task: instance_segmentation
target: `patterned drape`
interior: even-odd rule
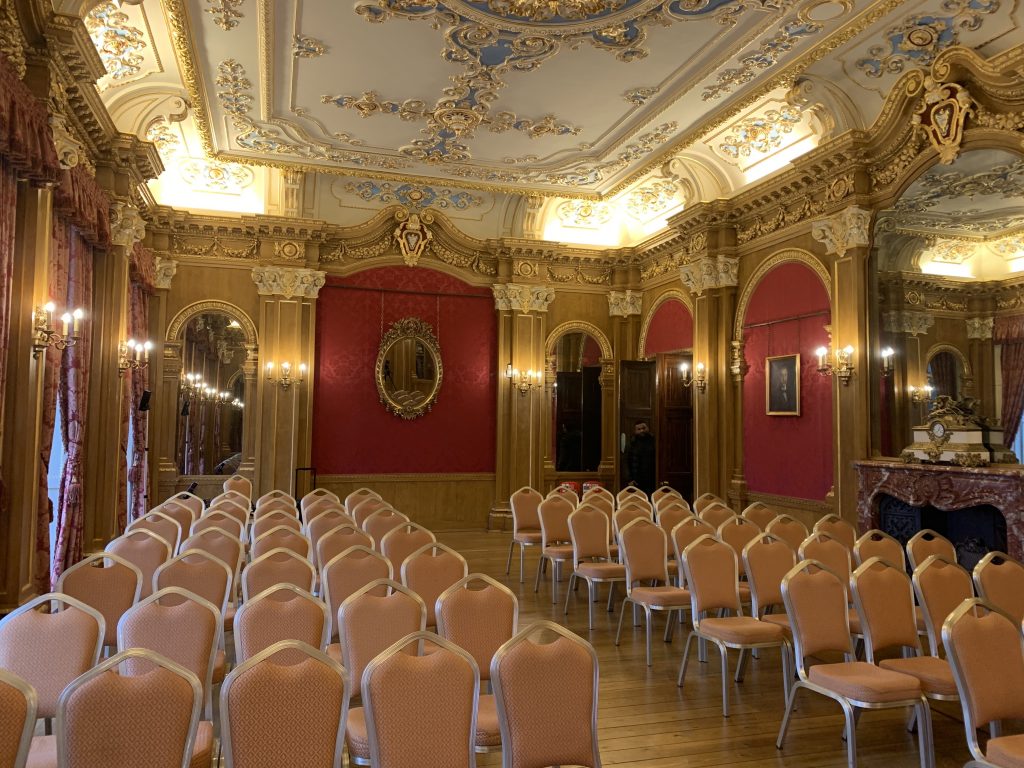
[[[1004,444],[1011,445],[1016,437],[1024,409],[1024,317],[1004,317],[996,318],[993,331],[993,341],[1001,345],[1002,405],[1002,419],[1004,427]]]
[[[17,178],[14,170],[6,159],[0,156],[0,424],[3,424],[3,399],[2,395],[5,390],[8,341],[10,330],[11,297],[13,274],[13,262],[15,242],[15,225],[17,186]],[[9,502],[3,477],[3,468],[0,466],[0,517],[6,518]]]
[[[66,460],[61,479],[57,516],[57,540],[51,576],[54,585],[64,569],[81,559],[83,551],[83,522],[84,518],[83,489],[84,459],[89,388],[93,297],[93,250],[75,226],[69,236],[68,281],[68,307],[84,307],[85,317],[80,326],[80,342],[65,350],[61,363],[58,391]]]
[[[127,472],[128,486],[128,509],[129,519],[134,520],[147,512],[146,498],[147,476],[148,413],[139,411],[138,407],[143,393],[148,387],[148,367],[129,372],[130,395],[126,400],[129,406],[129,430],[132,462]],[[130,285],[128,334],[139,341],[148,338],[149,293],[143,283],[133,279]],[[126,451],[125,456],[126,465],[128,458]]]

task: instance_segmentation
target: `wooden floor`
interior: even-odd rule
[[[535,595],[532,588],[537,559],[536,548],[527,549],[525,584],[519,584],[517,548],[510,577],[504,576],[510,533],[438,533],[438,539],[466,556],[471,572],[483,572],[510,586],[520,600],[520,628],[539,618],[559,622],[594,644],[600,661],[599,740],[603,765],[652,768],[722,766],[788,766],[799,768],[846,766],[846,753],[842,735],[842,714],[837,704],[808,692],[801,693],[784,749],[776,750],[775,742],[784,707],[778,652],[762,652],[761,659],[751,661],[743,684],[730,683],[730,718],[721,717],[720,662],[713,646],[706,664],[691,663],[684,689],[675,685],[686,635],[678,630],[672,643],[663,643],[664,621],[656,617],[651,668],[645,666],[643,626],[624,626],[621,646],[613,645],[619,607],[613,615],[606,612],[606,593],[602,590],[603,601],[595,604],[595,630],[588,630],[586,598],[571,601],[569,616],[563,616],[565,582],[560,585],[558,605],[551,604],[550,576]],[[900,768],[919,765],[916,736],[906,732],[904,711],[865,712],[858,727],[858,765]],[[969,758],[959,704],[933,706],[936,764],[940,768],[960,768]],[[500,766],[500,754],[479,755],[479,766]]]

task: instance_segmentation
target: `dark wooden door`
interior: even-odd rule
[[[655,426],[656,365],[654,361],[621,361],[619,372],[620,413],[619,436],[619,471],[620,487],[625,485],[627,472],[625,451],[634,433],[634,425],[640,421],[646,421],[653,431]]]
[[[692,355],[687,353],[667,353],[657,355],[657,426],[655,430],[658,460],[658,483],[667,483],[677,490],[688,500],[693,499],[693,387],[683,386],[680,366],[684,363],[688,365],[692,375]]]
[[[581,470],[582,412],[582,394],[583,376],[577,372],[557,372],[556,377],[556,410],[555,427],[556,435],[555,442],[556,458],[555,465],[557,471],[577,472]]]
[[[582,409],[581,417],[582,449],[581,467],[583,471],[596,471],[599,467],[601,456],[602,396],[600,381],[601,366],[584,366],[582,370],[582,391],[581,395]]]

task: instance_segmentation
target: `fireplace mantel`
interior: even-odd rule
[[[1020,465],[991,465],[987,467],[968,467],[922,464],[910,464],[894,460],[866,460],[853,462],[858,474],[858,520],[863,531],[879,526],[878,496],[886,494],[914,506],[929,505],[948,512],[990,504],[1001,512],[1006,522],[1009,554],[1019,560],[1024,559],[1024,468]]]

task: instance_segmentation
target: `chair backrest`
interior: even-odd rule
[[[315,516],[310,518],[304,529],[305,533],[310,540],[314,566],[319,566],[317,550],[320,539],[324,536],[342,525],[349,525],[354,527],[354,521],[343,512],[342,508],[320,510]]]
[[[290,504],[293,508],[295,505],[295,500],[290,494],[278,489],[274,489],[260,496],[255,502],[255,506],[257,509],[266,505],[277,502],[284,502]]]
[[[381,499],[380,495],[368,488],[360,488],[346,495],[344,502],[344,506],[347,514],[354,517],[354,510],[359,504],[369,498]]]
[[[596,653],[589,643],[554,622],[540,621],[522,630],[498,649],[491,662],[491,679],[497,706],[505,768],[530,768],[534,766],[573,765],[597,768],[601,766],[597,736],[599,671]],[[542,645],[533,639],[543,632],[555,633],[556,640]]]
[[[191,536],[183,543],[181,548],[182,552],[192,549],[202,550],[228,565],[232,574],[232,591],[237,584],[244,555],[244,543],[237,538],[219,529],[208,529]]]
[[[699,625],[700,612],[724,609],[741,614],[738,586],[738,561],[734,549],[728,544],[713,536],[705,535],[693,542],[683,551],[681,563],[685,571],[687,587],[690,591],[694,621]]]
[[[380,552],[391,561],[395,572],[400,572],[403,563],[407,557],[424,546],[435,542],[436,538],[432,532],[423,526],[410,522],[406,522],[390,530],[380,539]]]
[[[805,680],[807,675],[806,659],[824,652],[839,652],[852,661],[853,653],[849,624],[849,613],[846,586],[835,573],[816,560],[801,560],[786,576],[782,582],[783,600],[789,620],[795,645],[795,655],[799,676]]]
[[[221,507],[217,507],[207,512],[192,524],[188,534],[193,535],[208,529],[215,528],[241,540],[244,535],[244,523],[238,517],[237,513],[233,514]]]
[[[437,631],[444,638],[463,648],[473,656],[479,668],[482,680],[490,680],[490,664],[496,651],[516,633],[518,624],[518,602],[514,593],[502,584],[485,574],[476,573],[466,575],[441,593],[436,600]],[[482,584],[482,588],[473,588]]]
[[[105,549],[106,552],[115,554],[134,564],[140,571],[142,575],[140,598],[144,598],[151,594],[152,577],[158,567],[175,555],[172,543],[149,530],[136,529],[110,541]]]
[[[150,510],[150,513],[154,512],[158,512],[169,517],[179,524],[182,532],[182,538],[185,538],[193,523],[196,518],[193,514],[190,507],[172,501],[168,501]],[[180,540],[178,543],[180,549]]]
[[[651,502],[657,507],[659,506],[663,499],[672,498],[682,500],[682,495],[670,486],[665,484],[653,491],[650,497]]]
[[[595,558],[602,560],[610,560],[609,534],[609,521],[604,512],[588,504],[583,504],[570,514],[568,518],[568,524],[573,550],[573,564],[574,570],[582,562]]]
[[[669,544],[676,559],[680,559],[684,550],[694,541],[704,535],[716,535],[716,529],[706,522],[693,516],[684,519],[675,525],[669,535]]]
[[[231,596],[233,572],[229,565],[208,552],[197,549],[183,550],[178,556],[159,567],[153,576],[153,590],[158,591],[170,587],[179,587],[201,597],[217,607],[223,617]],[[169,595],[164,602],[173,602],[173,595]]]
[[[655,508],[650,502],[643,498],[635,497],[629,497],[617,507],[619,511],[623,511],[632,509],[645,511],[651,519],[655,519]]]
[[[961,700],[969,746],[976,759],[983,760],[984,755],[978,746],[977,729],[1001,720],[1024,718],[1024,656],[1021,651],[1022,637],[1021,625],[994,606],[980,599],[972,598],[964,601],[951,613],[942,626],[941,636]],[[978,764],[994,764],[987,761]]]
[[[172,555],[176,553],[184,537],[182,528],[178,520],[162,511],[158,510],[153,510],[131,522],[126,529],[126,533],[142,529],[149,530],[169,543],[172,548]]]
[[[392,505],[378,497],[370,497],[365,499],[354,508],[350,514],[353,518],[358,526],[363,528],[366,520],[378,511],[383,510],[393,510]]]
[[[25,768],[36,722],[37,714],[37,693],[30,684],[15,674],[0,668],[0,764],[12,768]]]
[[[668,584],[667,559],[667,536],[661,528],[647,518],[639,518],[627,524],[619,533],[620,545],[620,555],[626,569],[627,595],[636,582],[658,581]]]
[[[324,497],[310,503],[300,510],[303,525],[306,526],[320,514],[329,511],[339,514],[351,520],[352,519],[344,509],[344,505],[329,498]]]
[[[286,765],[341,768],[344,737],[351,687],[350,677],[341,665],[316,648],[294,640],[287,640],[273,644],[236,667],[226,677],[220,692],[221,732],[227,768],[279,768]],[[297,660],[287,667],[279,663],[278,654],[284,654]]]
[[[780,514],[769,524],[765,531],[785,541],[796,551],[810,533],[803,523],[790,515]]]
[[[427,616],[426,626],[431,627],[436,625],[435,604],[438,596],[452,585],[468,574],[468,564],[460,554],[448,546],[431,541],[411,553],[402,563],[399,569],[402,584],[420,596],[426,606]]]
[[[724,500],[712,493],[706,492],[697,497],[692,506],[694,513],[699,516],[704,509],[714,503],[718,503],[725,504]]]
[[[615,496],[611,491],[604,487],[599,485],[594,485],[587,489],[583,494],[580,500],[588,500],[593,497],[597,496],[612,501],[614,504]]]
[[[299,519],[288,512],[280,510],[276,510],[261,517],[254,522],[250,530],[250,541],[254,542],[264,534],[277,527],[282,526],[301,533],[303,531],[303,527]]]
[[[974,597],[971,575],[956,562],[937,555],[932,555],[914,570],[912,579],[917,600],[922,609],[929,638],[930,654],[938,656],[942,644],[941,630],[946,618],[965,600]]]
[[[992,604],[1009,615],[1019,624],[1024,621],[1024,565],[1002,552],[990,552],[974,567],[973,578],[978,596],[987,602]]]
[[[0,668],[24,679],[34,690],[33,698],[38,717],[54,718],[61,691],[73,680],[98,662],[104,644],[105,620],[99,612],[78,599],[59,593],[49,593],[36,598],[19,607],[0,620]],[[53,602],[64,608],[54,613],[42,613],[37,609]]]
[[[827,533],[848,548],[852,553],[855,544],[858,537],[857,530],[852,524],[845,520],[834,514],[827,514],[818,520],[813,527],[813,532],[822,532]]]
[[[550,498],[554,496],[560,496],[566,500],[575,508],[579,502],[579,497],[577,493],[566,485],[559,485],[554,488],[548,493],[546,498]]]
[[[686,507],[675,505],[669,505],[659,510],[657,517],[657,523],[670,535],[676,525],[689,518],[693,517],[692,512]]]
[[[240,663],[281,640],[299,640],[321,650],[325,649],[328,642],[329,632],[327,606],[310,593],[291,584],[276,584],[253,597],[242,605],[235,613],[233,628],[236,663]],[[282,654],[277,658],[284,664],[294,663],[295,654]]]
[[[375,549],[379,552],[383,537],[391,531],[409,522],[409,517],[390,508],[378,510],[364,521],[363,526],[364,531],[373,539]]]
[[[252,484],[249,479],[239,474],[236,474],[225,480],[222,486],[224,492],[232,491],[240,494],[246,498],[251,500],[252,492]]]
[[[888,534],[878,529],[872,529],[863,534],[854,545],[853,551],[855,562],[858,566],[862,564],[873,557],[878,557],[894,565],[901,567],[906,571],[906,562],[904,548],[897,540]]]
[[[705,506],[697,516],[717,529],[722,524],[736,516],[735,512],[723,503],[719,502],[713,502]]]
[[[717,529],[716,536],[725,543],[732,547],[738,559],[742,556],[743,550],[749,542],[761,535],[762,531],[756,523],[746,518],[734,516],[721,524]]]
[[[266,552],[250,562],[242,572],[242,587],[243,601],[248,601],[250,597],[261,593],[274,585],[282,583],[291,584],[305,591],[313,592],[316,579],[316,571],[311,562],[294,551],[286,548],[277,548]]]
[[[354,679],[362,679],[363,671],[373,658],[410,633],[425,630],[426,608],[419,596],[404,586],[390,579],[381,579],[366,585],[347,598],[342,604],[338,612],[339,639],[343,650],[344,665]],[[382,586],[388,594],[379,594]]]
[[[240,492],[231,490],[226,491],[212,498],[209,505],[209,509],[218,506],[226,502],[230,502],[248,511],[251,510],[251,501],[250,497]]]
[[[644,519],[653,521],[653,513],[648,509],[641,505],[628,504],[625,506],[621,506],[614,514],[612,518],[614,538],[617,539],[622,529],[631,522],[638,519]]]
[[[108,658],[70,683],[61,695],[56,720],[57,765],[81,768],[108,768],[112,766],[190,767],[203,700],[201,684],[196,675],[178,664],[149,649],[133,648]],[[146,673],[134,675],[125,674],[126,662],[147,662]],[[138,722],[144,712],[146,725],[144,730],[130,725]]]
[[[359,545],[372,548],[373,544],[372,538],[350,523],[342,523],[318,537],[315,546],[315,561],[318,569],[322,569],[322,567],[340,553],[353,546]]]
[[[369,662],[362,677],[361,688],[372,765],[408,768],[423,765],[425,755],[443,756],[443,764],[451,768],[475,768],[475,746],[480,674],[474,658],[456,645],[432,633],[416,631],[386,649]],[[429,655],[416,654],[427,642],[433,644]],[[444,712],[444,717],[438,719],[437,712]]]
[[[569,544],[571,540],[568,523],[568,519],[574,508],[573,504],[563,496],[555,495],[544,499],[538,507],[542,537],[542,546],[546,547],[558,544]]]
[[[846,584],[852,572],[851,554],[849,549],[841,542],[825,532],[817,532],[809,535],[801,544],[798,550],[801,559],[818,561],[831,570]]]
[[[198,519],[202,514],[205,504],[201,498],[187,491],[183,491],[170,497],[167,502],[173,501],[189,508],[192,512],[194,519]]]
[[[305,558],[310,558],[311,548],[309,540],[297,529],[284,525],[278,525],[265,532],[255,539],[250,549],[252,558],[257,558],[273,549],[282,548],[290,549]]]
[[[777,515],[777,512],[771,507],[761,502],[753,502],[746,507],[741,513],[741,517],[750,520],[758,525],[763,532]]]
[[[641,489],[635,486],[630,485],[623,488],[616,494],[616,500],[617,506],[621,507],[628,499],[637,498],[648,502],[648,498],[645,492]]]
[[[956,562],[957,558],[955,548],[949,540],[933,530],[924,528],[908,540],[906,547],[907,556],[910,563],[911,569],[915,570],[920,565],[924,563],[927,558],[933,555],[937,555],[949,561]]]
[[[277,512],[284,512],[299,520],[300,514],[298,509],[292,500],[277,498],[268,501],[263,504],[256,507],[253,513],[253,520],[255,521],[267,515]]]
[[[530,531],[535,532],[540,530],[539,505],[545,499],[539,492],[525,485],[510,496],[510,506],[513,518],[513,533],[515,534],[521,531]]]
[[[56,592],[75,598],[100,613],[104,621],[104,645],[116,645],[116,628],[121,615],[140,599],[143,576],[139,567],[119,556],[111,553],[100,553],[85,558],[63,572],[56,585]]]
[[[215,512],[225,514],[237,521],[244,531],[249,522],[251,512],[248,506],[244,506],[229,500],[224,500],[209,506],[204,514],[209,516]]]
[[[874,556],[858,566],[849,579],[854,604],[861,621],[868,663],[875,663],[876,654],[884,650],[894,648],[900,650],[908,648],[918,652],[920,648],[918,636],[912,584],[904,568]]]
[[[383,555],[366,546],[354,545],[331,559],[321,566],[320,576],[321,592],[328,607],[329,619],[331,623],[332,639],[337,636],[338,629],[335,623],[340,607],[345,600],[368,584],[393,579],[394,573],[392,565]],[[382,596],[385,592],[385,588],[381,587],[376,592]]]
[[[332,501],[339,506],[342,506],[342,502],[339,496],[328,490],[321,488],[317,488],[304,495],[300,501],[300,510],[304,511],[310,505],[321,500],[328,500]]]
[[[797,562],[797,554],[786,542],[770,534],[760,535],[748,543],[743,551],[742,558],[752,601],[752,614],[759,619],[769,608],[783,607],[781,583],[786,574],[790,572]]]
[[[212,681],[217,649],[220,645],[223,628],[222,614],[214,604],[193,593],[178,587],[170,587],[154,593],[131,608],[122,616],[117,628],[118,652],[133,648],[145,648],[165,656],[196,675],[203,689],[205,702],[209,706],[212,701]],[[143,659],[131,659],[125,662],[124,669],[128,675],[144,674],[150,666]]]

